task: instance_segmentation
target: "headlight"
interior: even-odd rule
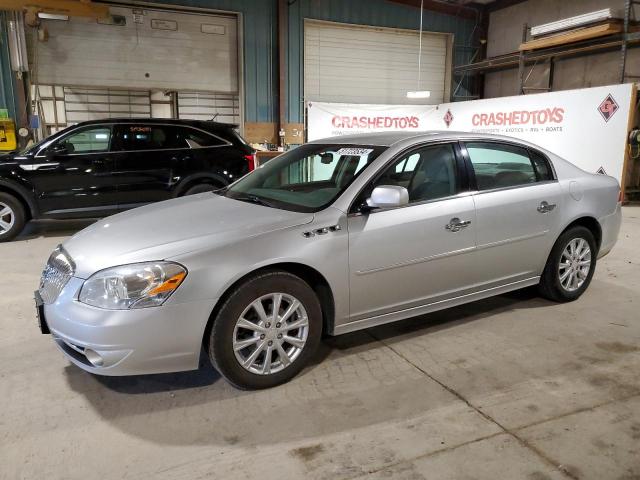
[[[178,264],[169,262],[151,262],[133,264],[110,268],[97,272],[84,282],[79,295],[79,301],[100,308],[116,310],[142,308],[161,305],[179,286],[186,276],[187,272],[185,268]]]

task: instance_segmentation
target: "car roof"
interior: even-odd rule
[[[178,124],[196,126],[205,126],[211,128],[238,128],[237,124],[218,122],[211,120],[176,119],[166,118],[152,118],[136,117],[132,118],[126,117],[118,117],[114,118],[110,118],[80,122],[74,125],[75,127],[80,126],[98,125],[108,123],[137,123],[160,124]]]
[[[396,143],[406,140],[414,140],[416,144],[425,141],[459,139],[466,138],[507,141],[524,145],[529,145],[531,143],[512,137],[485,133],[433,130],[435,131],[415,132],[399,132],[395,131],[338,136],[315,140],[309,143],[337,145],[343,144],[348,145],[359,145],[382,146],[390,147]]]

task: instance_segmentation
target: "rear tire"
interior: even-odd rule
[[[548,259],[539,284],[539,291],[542,296],[550,300],[558,302],[566,302],[575,300],[581,296],[590,284],[596,267],[597,245],[594,236],[590,230],[582,226],[574,226],[562,233],[554,245]]]
[[[14,196],[4,192],[0,192],[0,242],[4,242],[12,240],[23,230],[26,219],[26,212],[21,202]]]
[[[211,184],[204,183],[202,184],[198,184],[187,189],[183,195],[184,196],[192,195],[207,192],[211,192],[220,188],[220,186]]]
[[[319,344],[322,332],[322,315],[320,303],[315,293],[305,281],[285,271],[270,271],[252,276],[235,290],[225,302],[214,320],[209,341],[209,356],[214,366],[231,384],[241,389],[261,389],[273,387],[289,381],[301,371],[313,356]],[[274,315],[275,304],[279,307]]]

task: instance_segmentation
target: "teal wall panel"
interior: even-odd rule
[[[10,117],[15,118],[15,109],[16,109],[13,79],[13,75],[11,71],[8,44],[8,25],[6,19],[6,14],[0,11],[0,108],[4,109],[8,109]]]
[[[186,7],[201,8],[242,13],[243,19],[242,31],[243,35],[245,110],[245,122],[272,122],[276,120],[277,106],[277,0],[159,0],[162,4]]]

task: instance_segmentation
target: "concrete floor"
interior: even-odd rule
[[[190,479],[211,478],[346,479],[362,477],[412,479],[640,479],[640,207],[626,207],[620,241],[612,253],[600,262],[591,287],[579,301],[562,305],[551,303],[526,290],[400,323],[327,340],[316,363],[286,386],[259,392],[241,392],[231,388],[209,365],[188,373],[121,378],[95,377],[71,366],[48,338],[37,332],[31,295],[49,251],[82,224],[31,225],[20,241],[1,245],[0,322],[0,477],[8,479],[81,478]]]

